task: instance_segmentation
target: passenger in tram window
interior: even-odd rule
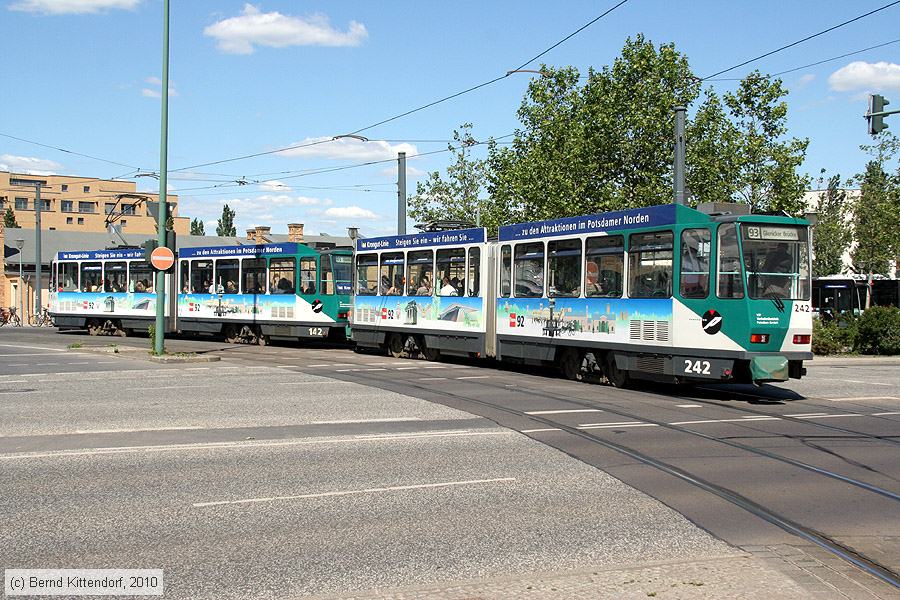
[[[381,279],[380,290],[380,295],[388,295],[391,288],[390,281],[387,275],[382,275]]]
[[[276,285],[277,293],[284,294],[294,294],[294,286],[287,278],[281,277]]]
[[[403,280],[402,276],[397,275],[394,279],[394,283],[387,291],[386,295],[402,295],[403,293],[404,280]]]
[[[225,293],[230,294],[236,294],[237,292],[237,288],[236,284],[232,281],[228,280],[226,284],[225,289]]]
[[[138,280],[135,284],[134,287],[134,291],[137,293],[143,293],[145,292],[145,288],[142,282],[143,281]]]
[[[427,275],[421,278],[418,287],[416,291],[416,295],[421,296],[431,296],[432,292],[430,281]]]
[[[442,279],[442,286],[440,290],[440,296],[457,296],[459,295],[457,287],[453,284],[448,276],[444,275]]]

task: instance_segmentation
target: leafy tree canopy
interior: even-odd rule
[[[236,236],[236,228],[234,224],[234,218],[237,213],[226,204],[223,207],[222,216],[217,221],[216,235],[222,237],[232,237]]]
[[[205,235],[204,224],[199,218],[195,218],[191,221],[190,228],[190,235],[194,235],[201,236]]]

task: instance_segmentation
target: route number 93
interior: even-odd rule
[[[709,375],[711,374],[710,370],[711,366],[710,362],[705,360],[697,360],[683,359],[684,364],[684,368],[683,372],[686,374]]]

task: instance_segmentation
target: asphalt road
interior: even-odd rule
[[[361,354],[333,345],[232,346],[210,341],[174,340],[169,348],[220,354],[220,364],[163,366],[117,356],[62,351],[71,342],[145,348],[147,339],[92,338],[32,330],[0,331],[0,467],[9,490],[0,500],[0,521],[13,538],[0,549],[0,565],[23,567],[108,564],[165,568],[173,597],[288,597],[567,568],[703,557],[808,543],[718,497],[571,431],[576,430],[652,457],[731,490],[900,572],[900,513],[895,495],[900,493],[900,362],[813,362],[806,379],[779,386],[626,390],[562,380],[549,371],[504,368],[467,361],[432,363]],[[884,586],[863,577],[856,584],[873,597],[890,597]],[[809,469],[818,469],[846,479],[829,478]]]

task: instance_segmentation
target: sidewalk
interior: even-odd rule
[[[584,571],[551,573],[456,582],[354,593],[332,596],[317,596],[309,600],[573,600],[618,599],[710,599],[761,600],[811,598],[830,600],[900,598],[900,592],[814,547],[782,545],[780,546],[746,548],[744,553],[692,562],[663,562]]]
[[[805,361],[805,366],[875,366],[900,365],[900,356],[859,355],[838,355],[836,356],[815,356],[812,361]]]

